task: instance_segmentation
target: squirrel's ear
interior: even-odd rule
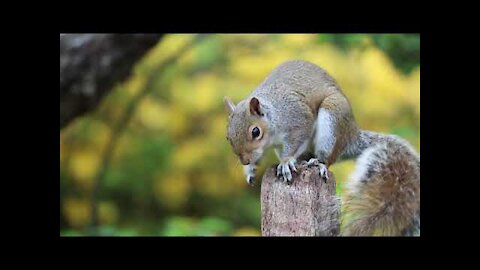
[[[227,97],[225,95],[224,100],[224,104],[225,108],[228,113],[229,114],[230,114],[234,111],[235,107],[234,103]]]
[[[250,110],[251,114],[257,115],[259,116],[263,116],[263,112],[262,114],[260,107],[260,103],[258,99],[254,97],[250,100]]]

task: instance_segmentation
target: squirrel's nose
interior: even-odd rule
[[[247,165],[251,163],[250,162],[246,157],[242,155],[241,157],[240,155],[240,160],[243,165]]]
[[[244,165],[248,165],[251,163],[247,160],[243,160],[242,158],[241,163]]]

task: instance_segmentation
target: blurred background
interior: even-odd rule
[[[131,48],[134,52],[144,50],[142,55],[116,53],[121,62],[133,55],[131,69],[108,84],[96,84],[108,89],[97,96],[90,86],[81,91],[62,77],[88,74],[80,69],[95,61],[114,69],[121,69],[112,59],[100,61],[101,55],[81,55],[82,50],[100,48],[108,41],[97,41],[93,45],[87,42],[87,37],[77,38],[67,49],[63,43],[70,35],[61,35],[61,119],[60,140],[60,236],[86,235],[123,236],[260,236],[260,178],[255,187],[248,186],[243,176],[242,167],[225,138],[227,118],[223,105],[223,97],[228,96],[236,103],[245,97],[278,65],[286,60],[301,59],[312,62],[324,68],[336,79],[351,102],[356,119],[362,128],[380,132],[396,134],[406,139],[419,151],[420,141],[420,35],[410,34],[248,34],[206,35],[170,34],[151,40],[148,46]],[[346,161],[330,167],[337,179],[337,192],[341,196],[344,182],[354,167],[354,161]],[[64,111],[71,110],[81,97],[84,97],[83,113],[75,117],[64,117]],[[265,168],[277,163],[273,153],[268,153],[257,173],[261,177]],[[73,65],[79,68],[69,73],[62,68]],[[92,75],[89,80],[100,79],[99,75]],[[72,52],[77,53],[75,57],[67,57]],[[107,72],[102,76],[110,76],[111,72]],[[67,91],[73,98],[62,92]],[[95,74],[101,73],[98,67]]]

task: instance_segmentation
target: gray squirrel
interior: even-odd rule
[[[357,125],[348,100],[335,80],[323,69],[309,62],[300,60],[292,60],[279,65],[267,77],[248,97],[235,105],[227,96],[224,101],[228,114],[227,139],[243,165],[247,182],[253,186],[256,167],[267,148],[273,147],[280,163],[277,167],[277,177],[290,184],[292,180],[292,173],[297,171],[296,166],[301,157],[314,156],[306,162],[308,166],[318,166],[321,178],[328,181],[328,167],[338,161],[357,158],[356,168],[349,179],[343,217],[348,217],[342,235],[364,236],[373,235],[420,235],[420,157],[410,144],[397,136],[378,133],[360,129]]]

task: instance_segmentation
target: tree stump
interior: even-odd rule
[[[293,172],[293,183],[289,185],[276,177],[276,167],[269,168],[265,173],[262,181],[261,188],[262,236],[338,236],[340,227],[339,220],[340,200],[336,195],[336,187],[335,178],[333,174],[329,171],[329,179],[326,181],[319,176],[319,168],[315,166],[311,167],[299,164],[297,167],[298,173]]]

